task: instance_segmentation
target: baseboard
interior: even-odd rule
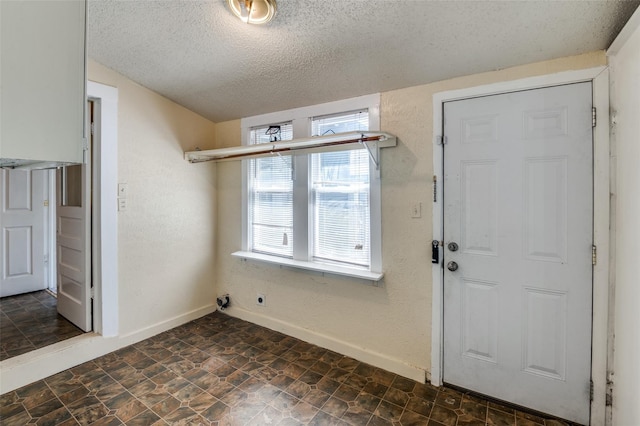
[[[129,345],[154,336],[158,334],[209,314],[217,310],[217,305],[211,304],[166,320],[156,324],[122,335],[120,338],[128,341],[133,339],[135,340],[125,345]]]
[[[121,336],[111,337],[104,337],[95,333],[88,333],[15,357],[0,362],[0,394],[3,394],[104,355],[166,331],[213,312],[218,308],[214,305],[208,305],[132,332]]]
[[[344,341],[319,333],[276,319],[263,315],[235,307],[229,307],[224,311],[231,316],[245,320],[288,335],[333,351],[394,373],[404,377],[424,383],[426,378],[426,371],[418,367],[410,365],[400,360],[356,346]]]

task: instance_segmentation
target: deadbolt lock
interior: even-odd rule
[[[459,247],[457,243],[453,242],[449,242],[451,243],[448,243],[448,249],[453,252],[457,251]]]

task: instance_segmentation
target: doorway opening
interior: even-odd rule
[[[92,331],[91,274],[92,205],[91,194],[95,193],[92,187],[92,165],[94,161],[92,146],[93,136],[89,133],[86,163],[52,170],[3,169],[0,183],[2,195],[3,269],[0,279],[0,304],[2,340],[0,347],[0,361]],[[93,101],[87,104],[89,129],[93,128]]]

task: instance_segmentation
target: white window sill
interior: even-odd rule
[[[301,261],[285,258],[258,253],[243,251],[238,251],[231,254],[232,256],[244,259],[249,259],[272,264],[294,268],[345,276],[378,282],[383,278],[384,274],[361,269],[351,268],[333,265],[317,263],[305,261]]]

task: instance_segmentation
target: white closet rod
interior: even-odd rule
[[[396,146],[396,137],[389,134],[380,132],[348,132],[339,134],[286,141],[281,141],[252,145],[203,151],[191,151],[185,153],[185,159],[192,163],[196,163],[208,161],[221,161],[238,160],[276,154],[279,155],[301,150],[330,150],[344,145],[360,143],[367,149],[375,163],[377,161],[367,143],[375,142],[378,148]]]

